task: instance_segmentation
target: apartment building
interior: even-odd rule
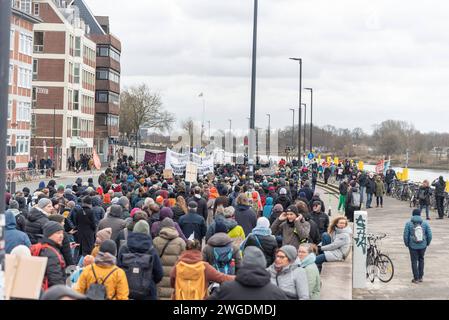
[[[9,86],[8,106],[7,141],[7,159],[10,169],[26,169],[30,156],[30,141],[31,131],[30,127],[31,117],[32,87],[32,70],[33,66],[32,62],[33,30],[34,24],[39,23],[40,19],[36,18],[34,9],[31,0],[12,0],[12,5],[10,45]]]
[[[94,143],[95,95],[96,45],[88,36],[90,29],[80,16],[79,9],[68,1],[58,0],[33,0],[33,10],[43,22],[34,26],[34,37],[32,71],[33,78],[32,101],[32,122],[31,155],[37,159],[50,157],[53,161],[57,170],[66,170],[68,166],[68,157],[73,156],[77,159],[83,154],[92,154]]]
[[[101,161],[106,163],[115,153],[115,144],[118,140],[119,136],[120,89],[120,80],[121,68],[120,64],[121,48],[121,43],[119,39],[110,32],[109,17],[105,16],[95,16],[91,11],[84,0],[74,0],[72,4],[78,7],[80,12],[81,17],[89,27],[89,36],[96,44],[96,83],[95,106],[95,129],[94,144]]]

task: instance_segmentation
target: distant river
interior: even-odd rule
[[[442,170],[420,169],[410,169],[409,167],[409,180],[417,182],[421,182],[426,179],[430,181],[431,182],[438,178],[439,176],[443,176],[445,180],[449,180],[449,170],[445,170],[441,171]],[[371,171],[375,171],[375,165],[368,165],[364,165],[365,170]],[[403,168],[397,167],[393,167],[393,169],[397,172],[402,172]]]

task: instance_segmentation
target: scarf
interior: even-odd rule
[[[252,234],[257,235],[265,236],[270,235],[272,235],[272,232],[270,228],[255,227],[252,231]]]
[[[105,253],[100,251],[95,258],[95,264],[101,266],[108,266],[115,265],[117,260],[116,257],[111,254],[107,252]]]
[[[315,263],[316,259],[316,255],[314,253],[310,253],[304,260],[300,260],[300,266],[304,268],[311,264]]]

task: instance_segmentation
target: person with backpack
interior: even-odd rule
[[[424,271],[424,256],[427,248],[430,244],[432,240],[432,232],[429,224],[421,218],[421,209],[414,209],[410,220],[405,225],[403,236],[405,246],[409,249],[412,269],[413,276],[412,283],[416,284],[423,281]]]
[[[347,218],[349,222],[353,222],[354,218],[354,213],[355,211],[359,211],[361,208],[361,195],[356,181],[351,181],[346,201],[346,206],[345,215]]]
[[[129,294],[129,288],[126,274],[122,269],[116,266],[117,247],[115,242],[111,240],[106,240],[101,244],[99,252],[95,258],[94,263],[84,269],[75,287],[75,290],[80,293],[85,295],[92,300],[128,300]]]
[[[231,281],[235,279],[235,275],[227,275],[218,271],[208,263],[204,261],[201,251],[201,245],[199,241],[195,239],[196,240],[188,240],[186,246],[186,251],[183,252],[179,258],[175,266],[171,271],[170,276],[170,283],[172,288],[174,288],[173,296],[173,300],[204,300],[208,295],[208,286],[210,282],[215,282],[220,284],[226,281]]]
[[[380,176],[378,175],[375,180],[375,186],[376,204],[376,208],[378,208],[380,203],[381,208],[383,208],[383,196],[385,193],[385,186],[383,181],[382,181]]]
[[[441,176],[431,184],[435,187],[435,193],[436,205],[438,213],[438,218],[436,219],[443,219],[444,217],[444,205],[445,193],[446,183],[444,180],[443,176]]]
[[[241,250],[244,251],[247,247],[254,246],[260,249],[263,253],[265,257],[266,263],[266,267],[270,266],[274,261],[275,257],[275,253],[278,247],[276,239],[272,234],[272,232],[270,228],[270,224],[267,218],[262,217],[257,220],[257,224],[256,226],[241,245]]]
[[[29,248],[32,245],[27,234],[21,231],[16,229],[16,220],[11,210],[7,210],[5,214],[5,250],[6,254],[10,254],[11,252],[16,246],[23,245]]]
[[[153,245],[152,239],[150,235],[150,227],[146,221],[142,220],[135,224],[133,232],[129,234],[126,244],[121,247],[118,255],[117,266],[123,269],[127,277],[129,289],[129,298],[135,300],[157,300],[157,295],[156,284],[162,280],[163,274],[162,265],[158,254]]]
[[[47,257],[47,263],[42,288],[44,292],[54,285],[65,284],[66,279],[65,270],[66,264],[61,251],[64,235],[64,229],[61,224],[53,221],[48,221],[43,227],[43,237],[40,242],[31,246],[31,254],[34,256]]]
[[[280,215],[275,221],[271,227],[272,232],[274,235],[281,234],[282,236],[282,245],[291,245],[298,249],[300,243],[304,243],[308,241],[309,237],[310,228],[310,224],[306,221],[302,214],[299,213],[298,208],[294,205],[292,205],[287,208],[287,210]]]
[[[110,228],[105,228],[101,230],[99,230],[96,234],[96,236],[95,245],[91,253],[91,257],[92,256],[95,258],[99,251],[101,245],[104,241],[109,240],[111,239],[112,231],[112,229]]]
[[[185,251],[186,247],[186,242],[180,237],[173,220],[169,218],[165,218],[160,225],[161,229],[158,236],[153,240],[153,244],[161,260],[163,271],[163,276],[162,281],[158,283],[157,287],[158,295],[158,299],[163,300],[167,300],[171,299],[174,290],[170,285],[170,272],[175,265],[181,253]]]
[[[239,247],[234,245],[232,239],[227,234],[227,229],[224,223],[217,221],[215,228],[215,234],[208,240],[206,245],[203,250],[203,260],[207,262],[211,265],[218,271],[227,274],[234,275],[240,266],[241,258]]]
[[[347,180],[345,180],[341,182],[339,186],[339,197],[338,212],[344,212],[345,210],[346,199],[348,192],[348,188],[349,186]]]
[[[12,213],[14,215],[16,222],[16,226],[17,230],[22,231],[24,231],[26,222],[26,217],[19,209],[19,203],[15,200],[10,200],[8,211]]]
[[[209,300],[218,300],[222,301],[233,300],[286,300],[288,299],[285,293],[278,287],[272,283],[270,274],[266,269],[267,262],[266,262],[264,253],[258,248],[254,246],[248,246],[243,253],[242,266],[238,271],[234,281],[225,282],[206,299]]]
[[[426,220],[430,220],[431,219],[429,214],[430,206],[430,201],[431,191],[430,187],[429,182],[428,180],[424,180],[422,185],[419,187],[418,191],[418,195],[419,207],[421,211],[421,213],[424,208],[426,209]]]

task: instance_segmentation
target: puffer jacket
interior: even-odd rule
[[[102,219],[99,223],[98,226],[98,230],[102,230],[102,229],[110,227],[112,230],[111,240],[116,241],[121,230],[125,228],[126,226],[126,222],[121,217],[121,215],[115,216],[114,216],[109,213],[106,218]]]
[[[66,279],[65,272],[66,263],[65,262],[61,252],[61,247],[51,240],[47,238],[44,238],[40,241],[44,244],[47,244],[55,249],[59,254],[59,259],[57,254],[51,249],[47,248],[43,248],[40,253],[40,257],[48,257],[45,276],[48,278],[48,286],[50,287],[55,285],[64,284]],[[63,264],[61,265],[60,259],[62,259]]]
[[[158,298],[161,300],[170,300],[174,290],[170,284],[170,273],[173,268],[176,264],[179,257],[186,247],[186,243],[183,239],[179,237],[178,231],[173,228],[167,227],[161,229],[158,236],[153,240],[153,244],[159,256],[160,256],[163,270],[163,277],[161,282],[157,286]],[[167,242],[169,242],[165,250],[163,255],[161,256],[162,251]]]
[[[406,223],[403,234],[403,238],[405,246],[411,249],[417,250],[424,249],[429,246],[432,240],[432,234],[431,229],[427,221],[423,221],[423,219],[419,216],[412,216],[410,221]],[[424,238],[422,242],[415,242],[413,237],[414,229],[414,224],[421,224],[423,231]]]
[[[288,223],[288,220],[282,221],[278,218],[277,218],[271,227],[273,235],[282,234],[282,241],[283,245],[292,245],[298,249],[301,242],[306,242],[309,238],[310,228],[310,224],[304,218],[300,221],[294,221],[294,224],[292,225]]]
[[[219,247],[231,246],[233,250],[233,258],[235,262],[235,268],[236,272],[240,267],[241,263],[241,256],[240,252],[239,247],[233,245],[233,240],[225,233],[220,232],[215,234],[208,240],[206,245],[203,250],[203,260],[207,262],[214,267],[215,260],[214,253],[214,248]]]
[[[277,242],[275,237],[271,235],[256,235],[252,233],[247,237],[247,239],[242,250],[243,252],[246,247],[250,246],[254,246],[260,249],[264,254],[267,263],[266,267],[270,266],[274,262],[275,258],[275,253],[277,249]]]
[[[226,219],[223,215],[219,214],[217,214],[214,219],[213,223],[208,227],[205,238],[206,243],[215,233],[215,230],[216,222],[220,221],[221,222],[225,225],[228,231],[228,232],[238,225],[236,221],[231,219]]]
[[[320,293],[321,285],[320,274],[317,266],[315,263],[316,257],[314,253],[310,253],[305,259],[301,261],[302,260],[297,259],[299,266],[303,268],[306,272],[309,288],[309,294],[311,300],[320,300]]]
[[[308,300],[309,296],[308,279],[305,270],[294,263],[292,263],[285,267],[284,266],[280,272],[275,271],[275,265],[273,264],[266,269],[270,273],[271,279],[271,283],[282,289],[289,299],[294,300]]]
[[[332,242],[328,245],[320,247],[324,254],[327,262],[343,261],[348,255],[350,251],[351,247],[352,231],[349,226],[342,229],[336,228],[334,232],[331,235]]]
[[[130,253],[145,254],[152,256],[153,266],[151,277],[150,286],[148,289],[148,295],[143,299],[148,300],[157,300],[156,284],[160,282],[163,276],[163,272],[161,262],[159,256],[157,252],[153,246],[152,240],[150,236],[142,233],[130,232],[128,236],[127,241],[119,250],[117,262],[117,266],[124,269],[123,258],[124,254]]]
[[[172,208],[162,208],[160,212],[160,221],[158,221],[154,222],[151,226],[151,235],[153,238],[157,237],[160,230],[160,224],[166,217],[173,219],[173,213],[171,209]],[[185,241],[187,240],[178,223],[174,222],[176,230],[178,231],[180,237]]]
[[[263,209],[263,216],[268,219],[270,218],[272,212],[273,206],[274,208],[273,202],[273,198],[269,197],[266,198],[266,203]]]
[[[235,214],[235,219],[238,224],[242,227],[245,233],[245,234],[249,234],[252,230],[252,229],[256,227],[257,222],[257,218],[256,214],[250,206],[244,205],[239,205],[236,207]]]
[[[11,209],[6,211],[5,216],[6,227],[5,228],[5,251],[8,255],[16,246],[20,245],[24,245],[30,248],[31,243],[27,234],[23,232],[16,229],[16,220],[13,213],[12,214]]]
[[[29,237],[32,244],[36,244],[43,236],[43,227],[49,220],[46,213],[42,210],[34,206],[29,212],[27,220],[25,226],[25,232]]]

